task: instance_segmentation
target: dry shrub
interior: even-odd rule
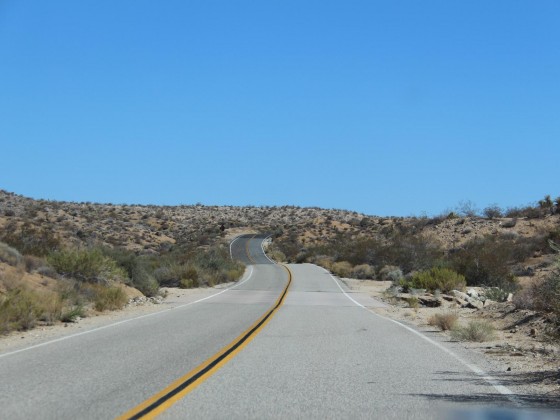
[[[431,316],[428,320],[428,324],[432,326],[438,327],[440,330],[445,331],[450,330],[454,328],[458,320],[458,314],[453,312],[448,312],[444,313],[438,313]]]
[[[22,287],[9,290],[5,295],[0,298],[0,332],[5,333],[14,330],[27,330],[33,328],[37,321],[44,311],[41,304],[41,298],[35,293]]]
[[[348,277],[351,275],[353,267],[352,266],[348,261],[339,261],[341,262],[337,262],[333,263],[332,268],[333,273],[339,277]]]
[[[375,274],[375,268],[368,264],[361,264],[356,266],[355,266],[352,272],[352,277],[358,279],[370,279],[374,278]]]
[[[451,335],[453,339],[460,341],[465,341],[482,342],[486,341],[491,340],[495,337],[495,329],[492,324],[486,321],[482,321],[472,320],[465,326],[457,327],[451,330]]]
[[[0,242],[0,261],[8,264],[12,266],[18,266],[22,261],[22,255],[14,248],[6,244],[7,243]]]
[[[403,278],[403,274],[401,269],[399,267],[390,265],[385,265],[379,272],[379,276],[381,280],[388,281],[397,282]]]
[[[449,269],[445,268],[434,267],[429,270],[423,271],[415,274],[411,277],[401,281],[402,286],[408,289],[412,288],[417,289],[426,289],[432,291],[439,290],[443,292],[448,292],[452,290],[461,290],[465,288],[466,284],[465,277]]]
[[[128,300],[125,292],[119,286],[112,286],[92,285],[91,287],[94,294],[93,303],[94,307],[97,311],[114,310],[122,309],[127,304]]]

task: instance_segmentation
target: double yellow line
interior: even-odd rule
[[[216,372],[245,347],[264,327],[283,303],[286,296],[292,280],[292,274],[288,267],[282,265],[286,270],[288,274],[288,282],[280,296],[269,310],[243,333],[216,354],[188,373],[175,381],[161,391],[131,410],[118,417],[117,420],[132,419],[150,419],[154,418],[169,408]]]

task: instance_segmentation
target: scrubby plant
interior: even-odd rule
[[[0,261],[8,264],[12,266],[16,266],[20,264],[23,260],[23,258],[19,251],[16,249],[3,242],[0,242]]]
[[[59,249],[61,244],[59,237],[54,232],[50,227],[38,227],[26,221],[21,227],[15,223],[10,223],[1,230],[0,239],[4,242],[15,248],[20,252],[25,255],[29,254],[39,256],[45,256],[54,251]]]
[[[98,249],[80,249],[78,250],[67,250],[52,252],[48,257],[48,262],[59,274],[83,281],[95,283],[108,283],[114,281],[123,281],[127,278],[127,274],[122,268],[118,266],[117,262],[111,258],[106,256]]]
[[[382,280],[387,281],[391,281],[394,283],[398,283],[404,277],[402,271],[399,267],[390,265],[385,265],[379,272],[379,276]]]
[[[406,279],[401,280],[401,286],[407,289],[426,289],[430,291],[434,291],[438,290],[442,292],[448,292],[452,290],[462,290],[466,285],[465,277],[448,268],[433,267],[431,269],[419,272]]]
[[[489,219],[494,219],[499,218],[503,216],[503,212],[501,208],[496,204],[494,204],[484,208],[483,213],[484,216]]]
[[[14,330],[27,330],[34,327],[39,318],[43,313],[43,309],[41,305],[41,299],[36,293],[21,287],[10,290],[4,295],[0,297],[0,332],[4,333]]]
[[[493,287],[491,288],[487,288],[484,292],[484,297],[487,299],[497,302],[504,302],[506,301],[509,294],[510,293],[498,287]]]
[[[113,286],[93,285],[94,298],[93,301],[94,307],[97,311],[114,310],[122,309],[127,303],[128,299],[123,289],[117,286]]]
[[[341,261],[333,263],[332,268],[332,272],[336,275],[340,277],[350,277],[353,268],[351,264],[347,261]]]
[[[454,312],[446,312],[442,313],[437,313],[431,316],[428,320],[428,324],[432,326],[438,327],[440,330],[445,331],[453,329],[455,327],[458,320],[458,314]]]
[[[65,309],[61,314],[60,319],[63,322],[75,322],[78,318],[82,318],[85,317],[85,311],[84,307],[80,304],[78,304]]]
[[[495,329],[492,324],[486,321],[482,321],[472,320],[465,326],[458,326],[451,330],[451,337],[456,340],[461,341],[465,341],[482,342],[492,340],[495,336]]]
[[[370,279],[374,278],[375,274],[375,270],[374,267],[368,264],[361,264],[356,266],[355,266],[352,271],[352,277],[358,279]]]
[[[483,238],[476,238],[468,242],[459,250],[450,256],[451,267],[456,271],[464,276],[469,286],[478,286],[499,287],[508,291],[514,291],[516,286],[516,281],[511,269],[511,263],[522,256],[516,256],[516,247],[514,241],[499,237],[488,236]]]

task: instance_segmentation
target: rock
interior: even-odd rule
[[[453,296],[447,295],[443,294],[445,295],[441,295],[441,298],[449,302],[453,302],[455,300]]]
[[[475,309],[482,309],[484,306],[483,302],[479,301],[481,300],[474,299],[469,297],[467,300],[465,305],[463,305],[463,307]]]
[[[468,290],[466,294],[471,297],[474,298],[479,298],[479,296],[478,292],[474,289],[473,290],[472,288]]]
[[[433,296],[424,295],[418,297],[419,302],[422,306],[431,307],[439,307],[443,304],[441,298],[437,298]]]
[[[532,337],[536,337],[537,333],[536,329],[535,328],[531,328],[529,335]]]
[[[461,299],[465,301],[467,301],[469,297],[467,294],[457,290],[454,290],[450,293],[455,297]]]
[[[483,304],[483,308],[484,306],[485,308],[493,304],[497,303],[498,302],[488,299],[486,299]]]
[[[511,293],[509,293],[506,299],[507,302],[512,302],[513,298],[513,294]]]

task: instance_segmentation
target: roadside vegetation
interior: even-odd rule
[[[244,268],[229,258],[226,237],[245,230],[271,233],[274,239],[267,253],[277,261],[315,263],[344,278],[390,280],[396,289],[405,291],[422,289],[434,294],[480,286],[489,300],[504,301],[512,294],[516,307],[545,312],[556,329],[560,318],[558,306],[559,269],[552,266],[555,251],[550,244],[560,243],[560,197],[547,196],[531,205],[505,209],[493,204],[479,211],[472,202],[462,202],[454,209],[433,217],[377,217],[336,209],[302,208],[292,206],[262,207],[204,206],[200,205],[162,206],[56,202],[45,200],[35,200],[0,190],[0,263],[7,268],[0,272],[0,301],[3,313],[0,317],[3,330],[24,329],[29,325],[76,319],[91,311],[118,308],[125,304],[126,286],[134,287],[148,297],[157,296],[161,287],[189,287],[208,286],[238,279]],[[17,313],[28,313],[27,320],[20,325],[13,319],[19,319]],[[47,288],[33,283],[32,278],[50,284]]]
[[[397,289],[403,292],[422,290],[433,293],[448,293],[454,290],[462,291],[472,287],[483,287],[485,299],[503,303],[511,294],[516,308],[532,310],[547,314],[551,324],[550,333],[560,337],[560,261],[550,269],[554,253],[559,251],[560,235],[560,197],[553,199],[547,196],[533,205],[505,209],[492,205],[480,211],[470,202],[463,202],[454,210],[432,218],[398,218],[373,221],[362,219],[359,223],[363,229],[358,233],[351,229],[339,230],[320,241],[311,241],[295,232],[284,233],[275,239],[270,253],[288,262],[310,262],[324,267],[340,277],[364,279],[390,280]],[[535,277],[530,286],[520,287],[518,277],[530,278],[539,273],[548,273],[545,277]],[[471,325],[455,333],[456,337],[468,336],[468,327],[475,331],[484,329],[479,325]],[[433,319],[435,325],[444,325],[444,329],[452,329],[445,325],[445,320]],[[446,232],[454,232],[446,238],[441,236]],[[521,234],[521,230],[531,231],[531,234]],[[375,230],[371,229],[371,223],[376,223]]]
[[[227,246],[217,244],[211,247],[190,249],[178,248],[161,255],[138,255],[130,250],[100,246],[78,248],[58,246],[47,253],[42,247],[24,249],[41,250],[35,254],[23,255],[13,246],[0,241],[0,261],[8,265],[9,269],[1,274],[0,288],[0,333],[30,329],[39,324],[50,325],[58,321],[71,322],[93,311],[117,310],[123,308],[129,301],[124,285],[139,289],[145,296],[156,296],[161,286],[187,288],[213,285],[224,282],[237,281],[245,270],[241,263],[230,260]],[[57,285],[49,290],[32,290],[24,280],[25,276],[40,274],[48,278],[45,282],[53,282]],[[21,243],[14,241],[17,246]]]

